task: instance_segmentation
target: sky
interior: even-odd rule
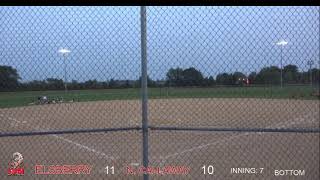
[[[251,71],[257,71],[266,66],[275,65],[280,66],[282,58],[283,65],[290,64],[296,64],[300,70],[307,70],[307,60],[315,61],[314,67],[319,67],[319,36],[320,32],[319,7],[147,7],[147,46],[148,74],[153,79],[164,79],[168,69],[179,67],[183,68],[194,67],[200,70],[204,76],[215,76],[220,73],[240,71],[248,75]],[[67,80],[85,81],[91,79],[102,81],[113,79],[138,79],[141,73],[140,38],[140,7],[0,7],[0,65],[9,65],[17,69],[21,77],[21,81],[42,80],[50,77],[64,79],[64,68],[67,68]],[[65,57],[58,53],[59,48],[67,48],[72,51]],[[275,44],[280,40],[288,40],[288,45],[281,47]]]

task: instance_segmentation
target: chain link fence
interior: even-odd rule
[[[305,179],[315,180],[319,178],[320,85],[320,7],[127,7],[0,7],[0,145],[0,180],[21,175],[25,179],[220,179]]]

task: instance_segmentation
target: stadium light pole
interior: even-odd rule
[[[67,75],[66,64],[66,60],[67,56],[71,51],[69,49],[63,48],[61,50],[60,48],[58,52],[62,54],[63,58],[64,68],[64,82],[65,92],[67,92]]]
[[[276,45],[280,46],[281,53],[280,56],[280,79],[281,89],[283,86],[283,72],[282,68],[283,64],[283,46],[287,45],[288,43],[288,42],[284,40],[281,40],[277,42]]]
[[[312,88],[312,65],[314,64],[313,60],[308,60],[307,63],[309,65],[310,77],[310,85]]]

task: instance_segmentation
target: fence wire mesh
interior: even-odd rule
[[[0,7],[0,146],[0,179],[8,179],[16,175],[23,175],[25,179],[187,179],[291,179],[318,179],[320,175],[319,155],[320,111],[320,7],[146,7],[146,21],[141,16],[140,7]],[[146,23],[146,46],[143,40],[142,23]],[[147,73],[144,77],[141,68],[147,64]],[[147,89],[141,88],[145,79],[147,83]],[[146,56],[142,55],[142,49],[146,47]],[[147,110],[147,116],[143,117],[143,110]],[[142,98],[147,97],[148,102]]]

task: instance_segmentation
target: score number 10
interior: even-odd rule
[[[201,169],[203,170],[203,174],[207,174],[211,175],[214,174],[214,167],[211,165],[208,166],[204,165]]]

